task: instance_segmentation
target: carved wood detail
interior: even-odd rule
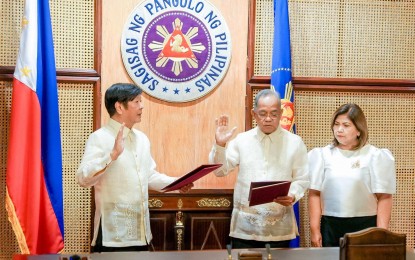
[[[151,227],[153,235],[152,247],[154,251],[178,250],[224,249],[229,242],[229,233],[233,196],[233,190],[193,190],[186,194],[176,193],[164,193],[150,192],[149,205],[159,205],[156,207],[150,207],[150,215]]]

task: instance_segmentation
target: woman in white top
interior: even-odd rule
[[[375,226],[388,229],[390,220],[392,205],[392,196],[396,191],[395,159],[389,150],[377,148],[368,143],[368,130],[365,115],[359,106],[355,104],[344,104],[337,109],[332,117],[331,128],[334,136],[333,143],[325,147],[312,149],[309,153],[310,184],[309,195],[309,208],[311,235],[311,244],[315,247],[332,247],[339,246],[339,239],[346,233],[358,231],[366,228]]]

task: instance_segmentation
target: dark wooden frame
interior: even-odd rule
[[[93,83],[93,126],[94,130],[99,128],[101,124],[101,78],[102,44],[102,0],[95,0],[94,5],[94,10],[95,14],[94,19],[94,48],[95,46],[94,55],[94,69],[89,69],[71,68],[69,69],[57,68],[57,81],[60,82],[89,83]],[[11,81],[13,80],[13,75],[15,68],[14,66],[0,66],[0,80]]]
[[[153,242],[151,246],[152,250],[156,249],[156,251],[161,250],[200,250],[200,248],[195,248],[194,241],[198,237],[206,236],[205,229],[195,229],[194,226],[196,220],[221,220],[229,221],[229,225],[221,231],[227,234],[229,233],[231,215],[233,208],[233,189],[193,189],[186,193],[162,193],[154,191],[149,191],[149,197],[150,201],[154,200],[158,200],[158,205],[149,204],[151,228],[156,230],[160,230],[160,225],[153,226],[154,221],[164,221],[164,230],[170,233],[162,232],[153,232]],[[213,200],[227,200],[230,204],[215,203],[208,205],[199,205],[198,201],[202,200],[206,201]],[[224,249],[231,239],[227,236],[225,237],[226,244],[222,244],[220,248],[213,249]],[[204,245],[208,247],[213,247],[216,245],[208,244]],[[181,229],[182,233],[176,233],[177,229]],[[178,213],[183,218],[177,219]],[[160,240],[159,236],[163,237]]]
[[[293,77],[293,84],[294,90],[309,91],[338,92],[376,92],[399,93],[415,93],[415,80],[393,79],[375,79],[353,78],[332,78],[310,77]],[[252,118],[251,113],[252,105],[253,90],[269,88],[270,84],[270,76],[258,76],[254,75],[255,46],[256,0],[249,0],[249,6],[248,29],[247,72],[246,105],[245,126],[246,130],[252,129]]]
[[[101,127],[101,98],[102,94],[101,89],[101,75],[102,53],[102,0],[95,0],[94,3],[94,45],[94,69],[66,68],[57,68],[57,83],[78,83],[93,84],[93,129],[95,130]],[[13,75],[15,68],[14,66],[0,66],[0,80],[11,81],[13,80]],[[94,198],[94,194],[91,190],[91,227],[93,227],[93,223],[95,207]],[[90,235],[92,241],[93,232]]]

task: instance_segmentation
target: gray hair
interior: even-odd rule
[[[253,109],[256,110],[258,103],[260,99],[269,96],[275,96],[278,100],[278,102],[281,106],[281,102],[279,94],[275,91],[270,89],[263,89],[256,95],[254,100]]]

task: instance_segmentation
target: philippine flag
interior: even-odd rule
[[[6,206],[10,220],[22,253],[31,254],[60,253],[64,247],[63,201],[62,184],[62,158],[58,102],[56,72],[49,4],[48,0],[26,0],[24,14],[22,21],[22,30],[19,53],[17,59],[13,82],[9,143],[6,181],[7,185]]]

